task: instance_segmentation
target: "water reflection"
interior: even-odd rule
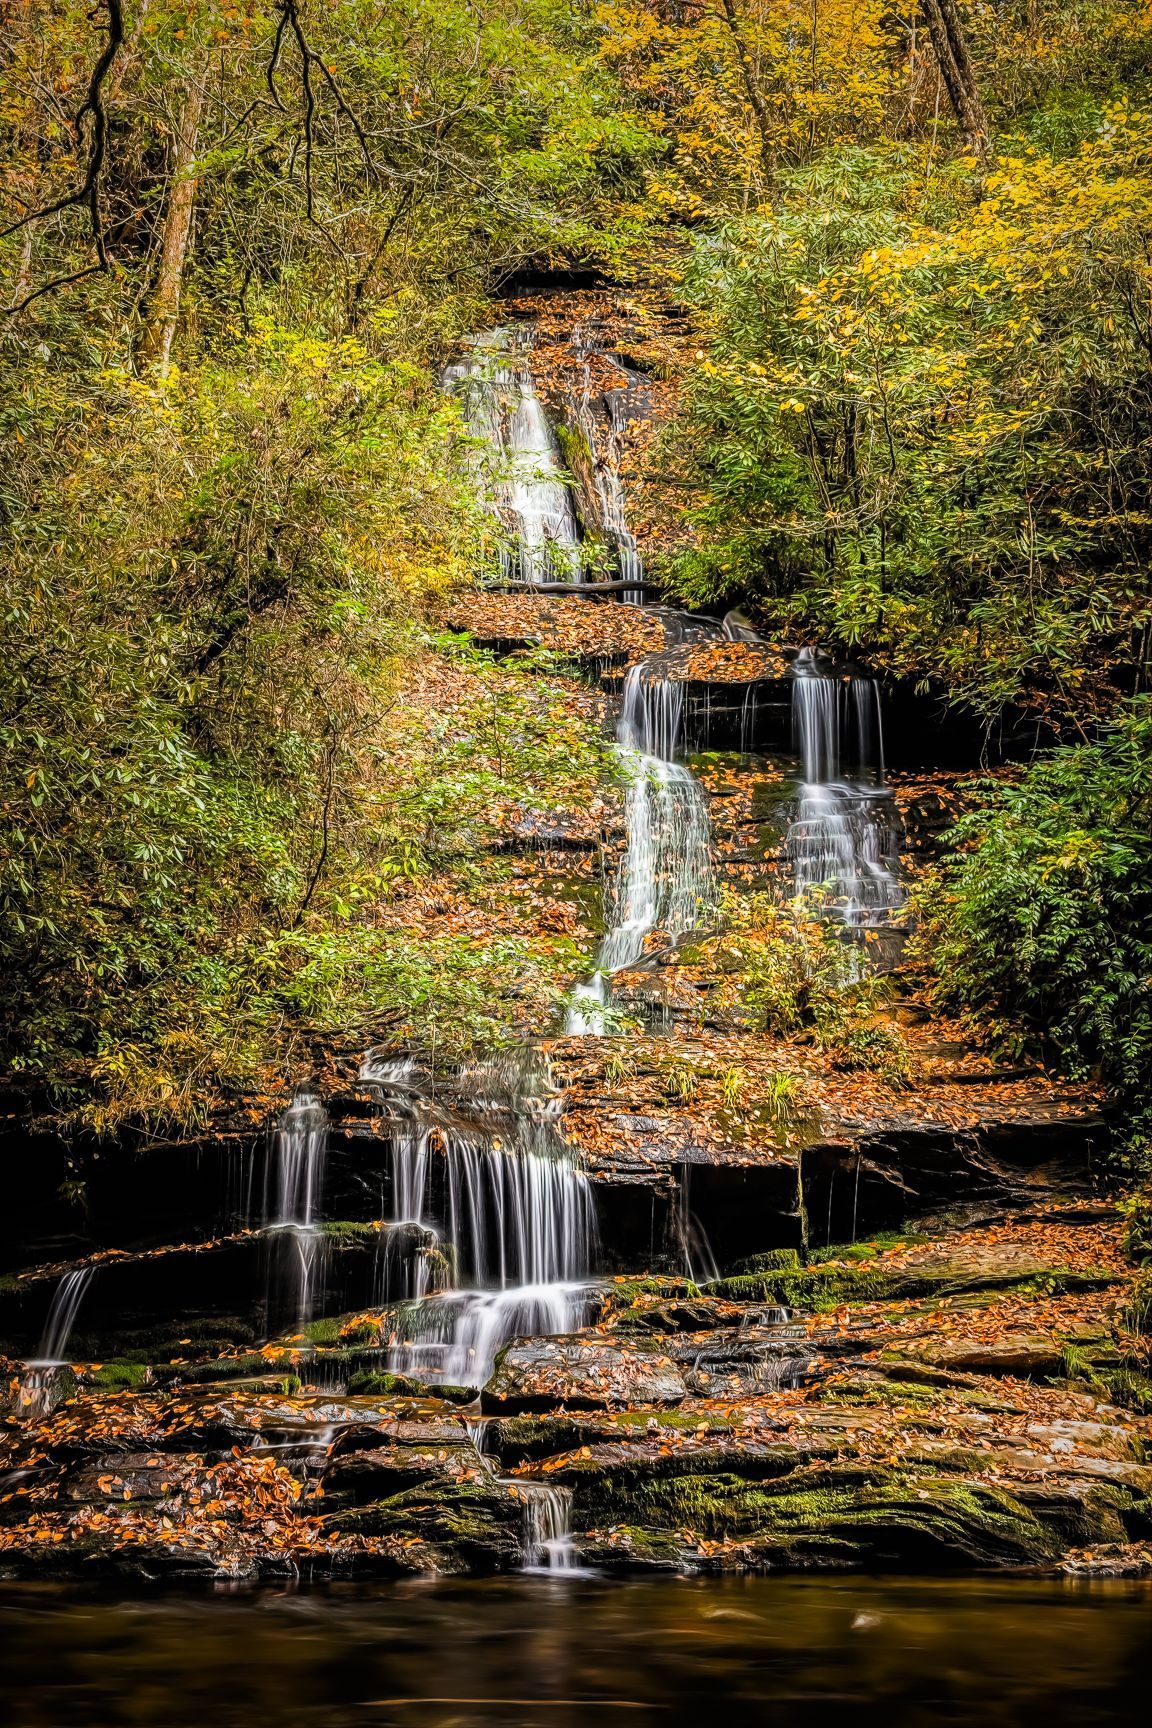
[[[587,1723],[764,1724],[868,1728],[939,1724],[1066,1728],[1143,1721],[1152,1641],[1152,1589],[1134,1584],[1078,1585],[1019,1580],[876,1580],[843,1577],[551,1584],[515,1579],[194,1596],[166,1594],[131,1600],[38,1586],[0,1585],[0,1722],[26,1728],[236,1725],[425,1725],[429,1728],[583,1728]]]

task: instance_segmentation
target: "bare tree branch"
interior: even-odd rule
[[[0,239],[6,238],[35,222],[46,219],[69,208],[84,205],[89,209],[93,243],[96,248],[98,262],[94,269],[106,270],[109,266],[99,202],[100,179],[107,151],[108,124],[103,99],[103,85],[124,42],[122,0],[100,0],[109,10],[105,45],[93,69],[86,96],[72,122],[79,146],[83,145],[86,121],[90,121],[86,170],[81,184],[51,204],[29,212],[0,232]],[[57,280],[52,286],[61,286],[93,271],[87,270]]]
[[[104,267],[98,263],[53,279],[30,292],[20,300],[0,310],[0,315],[7,317],[16,315],[42,296],[94,274],[100,273]]]

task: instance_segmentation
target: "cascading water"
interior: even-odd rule
[[[277,1129],[274,1161],[269,1172],[265,1212],[268,1230],[282,1234],[283,1250],[282,1278],[290,1293],[297,1328],[304,1326],[312,1316],[323,1239],[318,1220],[322,1179],[328,1139],[328,1115],[318,1094],[302,1087],[280,1119]]]
[[[571,1573],[579,1570],[579,1562],[570,1532],[572,1490],[557,1485],[529,1482],[519,1479],[516,1489],[523,1501],[525,1517],[524,1550],[524,1570],[528,1572]]]
[[[616,739],[628,777],[625,806],[626,849],[604,907],[609,928],[600,946],[592,979],[576,988],[565,1026],[569,1034],[598,1034],[604,1031],[610,976],[640,961],[649,935],[659,929],[675,940],[693,929],[714,898],[709,819],[702,791],[688,768],[673,760],[679,744],[683,713],[683,687],[674,681],[648,676],[643,660],[627,673]]]
[[[26,1362],[20,1388],[20,1403],[25,1413],[34,1418],[42,1416],[51,1405],[61,1369],[67,1365],[66,1351],[83,1299],[95,1274],[95,1266],[73,1268],[63,1276],[54,1290],[35,1356]]]
[[[502,579],[530,583],[582,580],[580,533],[569,486],[563,474],[558,445],[535,387],[532,372],[524,354],[530,343],[525,332],[499,329],[471,339],[468,358],[447,367],[441,382],[460,398],[467,427],[480,446],[478,464],[481,486],[492,508],[511,538],[512,545],[501,548]]]
[[[685,1162],[681,1167],[671,1219],[672,1230],[678,1245],[686,1278],[698,1283],[720,1279],[720,1268],[707,1234],[690,1205],[691,1164]]]
[[[389,1236],[400,1227],[418,1234],[422,1244],[408,1260],[385,1261],[384,1300],[399,1300],[391,1366],[427,1379],[470,1386],[484,1384],[499,1348],[512,1336],[564,1333],[584,1323],[596,1225],[590,1184],[556,1129],[558,1102],[545,1068],[525,1058],[518,1065],[492,1062],[459,1072],[441,1099],[413,1063],[367,1061],[361,1074],[393,1121],[389,1144],[392,1209]]]
[[[65,1351],[78,1314],[81,1303],[95,1273],[95,1267],[87,1266],[73,1269],[64,1275],[53,1294],[36,1356],[28,1366],[43,1368],[63,1366],[66,1361]]]
[[[796,893],[820,901],[822,908],[851,928],[883,925],[905,900],[898,872],[899,833],[893,805],[885,784],[879,693],[875,680],[858,675],[838,676],[807,648],[793,662],[792,698],[795,741],[803,769],[795,810],[788,832],[788,851]],[[851,747],[855,765],[853,778],[844,777],[842,762]]]

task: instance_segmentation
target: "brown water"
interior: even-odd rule
[[[670,1578],[635,1582],[458,1581],[202,1595],[111,1596],[49,1586],[0,1585],[0,1722],[25,1728],[224,1727],[273,1724],[296,1728],[397,1724],[399,1728],[575,1728],[610,1723],[684,1725],[800,1724],[802,1728],[962,1724],[1044,1728],[1146,1722],[1152,1667],[1152,1586],[968,1579],[886,1580],[837,1577],[719,1581]]]

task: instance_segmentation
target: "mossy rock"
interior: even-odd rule
[[[438,1435],[430,1439],[406,1441],[402,1428],[397,1436],[381,1437],[377,1446],[346,1452],[331,1460],[322,1480],[325,1498],[356,1505],[375,1504],[423,1483],[430,1495],[477,1475],[482,1477],[487,1473],[474,1447],[458,1427],[455,1437]]]
[[[813,1264],[801,1270],[740,1275],[721,1279],[707,1286],[707,1291],[735,1301],[768,1303],[820,1312],[854,1304],[952,1296],[967,1293],[987,1294],[1002,1290],[1023,1290],[1041,1297],[1106,1288],[1116,1279],[1107,1269],[1085,1271],[1046,1266],[1007,1256],[999,1263],[994,1255],[980,1260],[958,1254],[953,1260],[942,1254],[934,1259],[905,1266],[882,1264],[873,1259],[851,1264],[836,1262]]]
[[[250,1316],[225,1316],[192,1320],[178,1319],[153,1327],[114,1328],[102,1333],[89,1333],[80,1328],[73,1337],[70,1349],[76,1360],[131,1363],[154,1367],[157,1373],[176,1371],[198,1358],[221,1356],[234,1350],[253,1348],[262,1339],[260,1329]]]
[[[353,1342],[342,1338],[342,1317],[334,1316],[313,1320],[306,1324],[299,1335],[310,1344],[318,1346],[337,1346],[344,1342]]]
[[[614,1524],[687,1535],[700,1542],[734,1544],[744,1552],[732,1564],[785,1566],[870,1565],[909,1567],[949,1562],[981,1566],[1052,1564],[1071,1548],[1123,1538],[1125,1515],[1134,1516],[1134,1498],[1120,1487],[1054,1483],[1022,1488],[882,1468],[829,1467],[805,1473],[802,1487],[789,1476],[763,1480],[727,1472],[619,1477],[614,1474],[575,1483],[574,1520],[577,1528]]]
[[[895,1298],[902,1282],[893,1274],[885,1274],[873,1268],[819,1266],[793,1271],[775,1271],[734,1275],[718,1280],[707,1287],[709,1291],[735,1302],[765,1303],[820,1312],[853,1303],[873,1302]],[[926,1285],[913,1293],[928,1293]]]
[[[874,1260],[888,1250],[924,1245],[931,1241],[930,1237],[916,1231],[885,1231],[860,1241],[827,1245],[810,1253],[807,1258],[809,1264],[824,1264],[832,1262],[846,1261],[855,1263]]]
[[[320,1233],[338,1248],[366,1247],[374,1251],[382,1236],[386,1233],[388,1226],[379,1222],[347,1221],[326,1221],[318,1226]]]
[[[145,1363],[125,1361],[113,1361],[82,1369],[79,1376],[83,1388],[105,1391],[137,1390],[151,1383],[154,1377],[151,1365]]]
[[[198,1382],[202,1390],[213,1391],[218,1389],[220,1393],[229,1395],[291,1397],[298,1395],[303,1390],[298,1375],[289,1374],[266,1374],[214,1382]]]
[[[607,1311],[628,1307],[645,1296],[671,1299],[694,1299],[702,1295],[702,1286],[687,1278],[654,1276],[634,1278],[615,1278],[599,1288]]]
[[[486,1451],[507,1464],[535,1462],[560,1454],[636,1438],[648,1433],[677,1435],[697,1431],[704,1419],[698,1410],[640,1408],[604,1414],[595,1411],[495,1416],[486,1423]],[[712,1433],[729,1431],[733,1423],[711,1413],[708,1419]]]
[[[154,1371],[157,1382],[163,1385],[176,1383],[197,1385],[207,1383],[231,1382],[261,1376],[272,1366],[267,1358],[257,1351],[237,1356],[221,1357],[211,1361],[184,1365],[156,1365]]]
[[[788,1272],[801,1270],[801,1258],[798,1250],[791,1248],[780,1248],[758,1253],[736,1263],[733,1268],[733,1274],[740,1275],[776,1272]]]
[[[696,1298],[676,1298],[666,1301],[650,1298],[643,1298],[622,1311],[614,1323],[615,1333],[630,1331],[641,1333],[673,1335],[708,1331],[739,1326],[746,1312],[744,1308],[715,1296],[701,1296]]]
[[[523,1564],[524,1507],[511,1488],[486,1474],[475,1482],[443,1480],[419,1484],[371,1505],[337,1513],[324,1520],[328,1530],[372,1538],[394,1538],[389,1552],[398,1571],[450,1574],[512,1570]]]
[[[347,1383],[348,1396],[401,1397],[420,1399],[438,1399],[457,1404],[467,1404],[475,1401],[477,1394],[474,1389],[454,1385],[434,1384],[393,1372],[367,1370],[352,1374]]]

